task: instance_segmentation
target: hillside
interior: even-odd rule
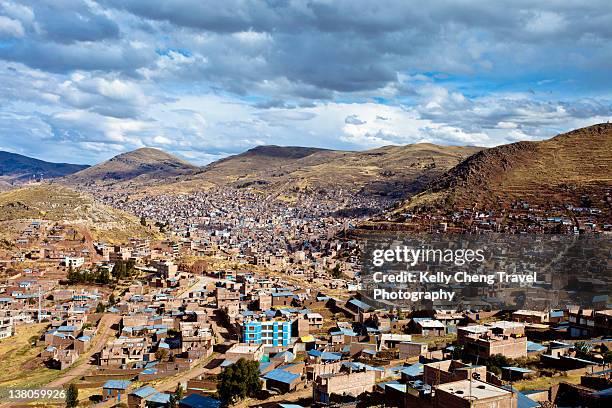
[[[288,200],[296,192],[331,190],[343,190],[358,193],[404,197],[417,191],[434,178],[472,154],[482,149],[477,147],[451,147],[428,144],[416,144],[404,146],[389,146],[361,152],[343,151],[297,147],[260,146],[241,154],[226,158],[211,164],[194,173],[176,179],[159,187],[168,191],[191,191],[212,186],[231,186],[237,188],[252,188],[267,194],[272,194]]]
[[[0,233],[10,234],[20,222],[32,219],[42,219],[85,228],[94,238],[111,242],[128,238],[133,236],[144,237],[154,236],[152,232],[141,225],[136,217],[94,201],[90,195],[84,194],[56,184],[38,184],[5,192],[0,194]]]
[[[143,148],[118,155],[106,161],[71,175],[63,179],[63,182],[73,185],[78,184],[112,184],[120,182],[133,181],[131,180],[145,182],[153,179],[166,178],[189,173],[196,169],[197,167],[161,150],[150,148]]]
[[[61,177],[72,174],[87,168],[89,166],[64,163],[53,163],[9,152],[0,151],[0,190],[5,189],[14,184],[18,184],[35,179],[51,179]]]
[[[581,196],[585,195],[600,201],[605,199],[606,190],[612,189],[612,124],[599,124],[559,135],[547,140],[536,142],[518,142],[481,151],[465,160],[428,185],[426,190],[403,203],[395,213],[407,211],[426,211],[431,209],[492,208],[506,205],[513,200],[524,200],[531,203],[562,204],[568,202],[579,205]]]

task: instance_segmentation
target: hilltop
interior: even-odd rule
[[[612,185],[612,124],[599,124],[565,133],[544,141],[524,141],[500,146],[482,151],[463,161],[429,184],[424,191],[402,203],[395,212],[396,214],[407,211],[421,212],[436,209],[456,210],[463,208],[496,208],[506,206],[513,200],[523,200],[531,203],[562,204],[569,202],[579,206],[585,195],[591,200],[605,201],[605,195]]]
[[[83,165],[64,163],[53,163],[17,154],[4,151],[0,151],[0,190],[8,188],[15,184],[19,184],[36,179],[51,179],[66,176],[88,168],[88,165]]]
[[[403,146],[390,146],[358,152],[299,147],[259,146],[243,153],[225,158],[202,168],[198,171],[172,180],[160,187],[166,191],[193,191],[212,186],[229,186],[237,188],[251,188],[265,193],[287,198],[298,192],[321,191],[332,189],[350,191],[354,193],[385,195],[400,197],[412,194],[434,178],[482,148],[474,147],[439,146],[431,144],[416,144]]]
[[[136,150],[118,155],[106,161],[64,178],[63,182],[71,185],[78,184],[92,184],[96,183],[105,184],[110,184],[135,180],[137,179],[143,182],[148,180],[171,177],[189,173],[198,168],[189,163],[159,149],[149,148],[141,148]]]
[[[124,240],[133,236],[147,237],[154,235],[150,230],[140,225],[139,220],[132,215],[97,202],[90,195],[77,192],[69,188],[54,184],[47,184],[43,183],[9,191],[0,194],[0,232],[9,233],[15,224],[33,219],[42,219],[85,228],[96,239],[103,239],[109,241]]]

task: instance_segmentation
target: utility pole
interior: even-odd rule
[[[41,306],[42,300],[41,286],[39,283],[38,288],[38,315],[37,317],[38,323],[41,323],[42,305]]]

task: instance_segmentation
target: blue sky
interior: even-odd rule
[[[140,146],[158,147],[201,165],[261,144],[296,145],[357,150],[390,144],[427,143],[494,146],[519,140],[536,140],[612,118],[612,3],[608,1],[437,1],[414,4],[399,0],[320,0],[304,1],[282,0],[178,0],[154,3],[149,0],[62,0],[0,1],[0,149],[49,160],[92,164]]]

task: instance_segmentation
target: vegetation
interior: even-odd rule
[[[501,375],[502,371],[501,368],[507,366],[511,365],[509,359],[505,356],[501,354],[496,354],[487,359],[486,363],[487,369],[497,375]]]
[[[178,384],[174,392],[170,397],[169,406],[169,408],[177,408],[180,401],[183,397],[184,395],[184,391],[181,385],[179,384]]]
[[[93,271],[87,270],[74,270],[71,265],[68,272],[67,279],[69,284],[93,284],[95,283],[103,285],[108,285],[111,281],[111,277],[107,269],[98,269]]]
[[[71,383],[68,388],[66,392],[66,398],[65,396],[66,403],[66,407],[69,408],[74,408],[78,406],[78,389],[74,383]]]
[[[217,390],[219,398],[225,407],[239,400],[249,397],[254,397],[261,389],[262,385],[259,376],[259,363],[255,361],[248,361],[244,359],[240,359],[234,364],[226,368],[219,376],[219,382]]]

